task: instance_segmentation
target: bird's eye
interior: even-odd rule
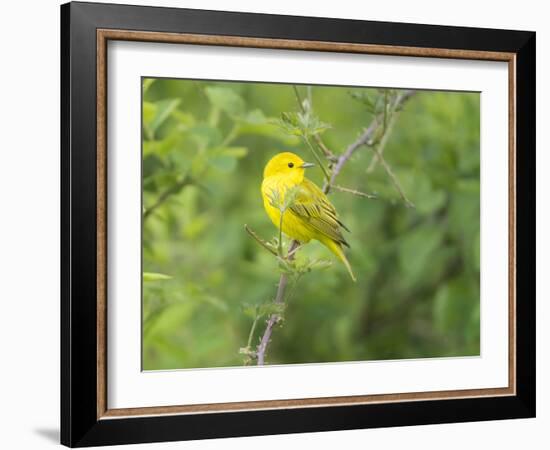
[[[289,168],[293,168],[294,167],[294,163],[293,162],[289,162],[288,165]]]

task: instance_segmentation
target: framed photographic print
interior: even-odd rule
[[[62,204],[61,441],[69,447],[530,417],[535,416],[535,33],[530,32],[69,2],[61,7],[62,111],[61,198]]]

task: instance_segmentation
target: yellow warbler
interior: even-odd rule
[[[274,224],[279,228],[281,224],[281,209],[283,209],[282,232],[301,243],[306,243],[313,239],[318,240],[335,254],[345,265],[352,279],[356,280],[350,265],[343,251],[342,246],[350,247],[342,235],[341,228],[350,231],[339,219],[335,209],[321,189],[314,183],[304,176],[305,169],[314,165],[305,162],[298,156],[289,152],[276,154],[265,166],[261,191],[266,212]],[[292,200],[285,210],[283,206],[285,194],[292,192]]]

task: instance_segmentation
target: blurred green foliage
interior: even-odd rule
[[[343,265],[336,261],[331,267],[305,274],[294,287],[286,308],[284,326],[276,328],[266,359],[271,364],[479,355],[480,343],[479,275],[479,124],[479,94],[420,91],[407,103],[390,135],[384,155],[415,208],[406,208],[380,164],[367,172],[373,154],[367,146],[359,150],[338,177],[338,184],[378,195],[375,201],[336,191],[330,197],[352,233],[345,236],[351,245],[348,256],[359,281],[353,284]],[[299,137],[284,132],[276,123],[281,116],[299,111],[292,85],[161,79],[143,79],[143,366],[144,370],[243,365],[244,357],[239,351],[247,342],[255,313],[273,300],[279,275],[277,261],[243,230],[246,223],[267,241],[278,234],[263,210],[260,192],[264,164],[277,152],[293,151],[310,161],[312,156]],[[314,113],[330,128],[323,132],[323,141],[335,154],[343,151],[370,122],[379,90],[316,86],[311,89]],[[335,259],[324,246],[313,241],[298,252],[298,257]],[[263,318],[252,331],[251,342],[256,345],[265,325]],[[323,173],[315,169],[307,175],[321,186]]]

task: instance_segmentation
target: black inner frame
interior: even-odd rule
[[[535,64],[535,32],[272,15],[87,3],[69,3],[61,6],[61,407],[61,443],[68,446],[84,446],[339,430],[363,428],[535,417]],[[516,274],[516,380],[517,392],[516,396],[473,398],[270,410],[105,419],[97,420],[97,312],[96,143],[96,32],[99,28],[285,39],[506,52],[516,53]]]

